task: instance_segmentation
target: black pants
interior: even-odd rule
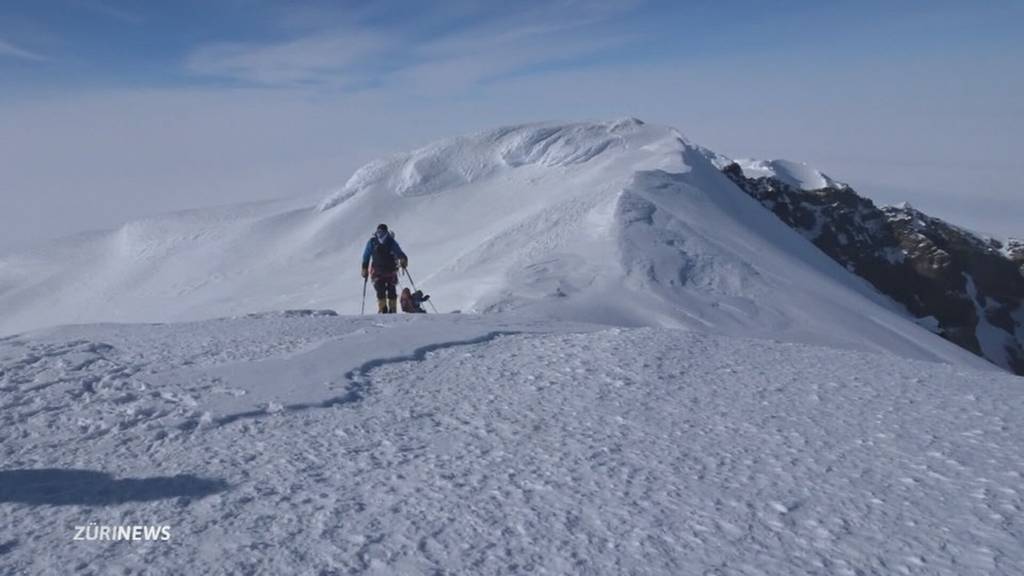
[[[398,273],[394,272],[377,275],[373,276],[373,284],[378,300],[387,298],[390,299],[397,299],[397,293]]]

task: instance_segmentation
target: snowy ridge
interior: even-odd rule
[[[504,168],[537,165],[547,167],[569,166],[589,161],[600,154],[622,146],[626,137],[635,133],[644,123],[635,119],[624,119],[606,124],[555,124],[514,126],[492,130],[475,135],[440,141],[408,153],[373,162],[358,170],[341,190],[324,199],[318,209],[327,210],[364,191],[381,190],[404,196],[416,196],[435,193],[468,184],[487,177]]]
[[[1023,538],[1015,519],[1024,507],[1024,403],[1019,380],[931,333],[759,204],[716,166],[722,157],[690,143],[673,129],[628,122],[524,125],[450,140],[367,166],[325,201],[301,199],[173,214],[0,257],[0,516],[0,572],[46,574],[95,568],[118,573],[603,574],[1015,574],[1024,572]],[[360,316],[359,253],[377,221],[391,225],[410,258],[410,271],[442,310],[478,313]],[[100,526],[167,523],[172,542],[74,541],[74,527],[92,522]]]
[[[930,360],[977,364],[976,358],[920,328],[871,287],[836,264],[748,197],[715,167],[721,157],[686,140],[675,130],[628,119],[602,123],[520,125],[447,140],[367,166],[355,173],[343,189],[315,205],[303,199],[207,212],[195,211],[128,224],[120,230],[0,259],[0,334],[63,323],[110,321],[182,321],[281,309],[333,309],[347,315],[360,310],[359,254],[375,223],[387,221],[410,256],[410,269],[418,285],[433,295],[440,311],[492,312],[516,310],[529,315],[628,326],[673,326],[726,334],[812,342]]]
[[[741,168],[745,176],[749,178],[758,178],[765,177],[774,178],[798,189],[811,191],[826,188],[847,188],[848,186],[829,177],[822,172],[804,163],[795,162],[786,160],[771,160],[739,159],[735,161]]]
[[[978,234],[920,212],[906,203],[880,208],[847,186],[804,190],[774,177],[750,177],[734,162],[718,162],[721,171],[752,198],[839,263],[903,306],[919,323],[937,334],[1009,371],[1024,375],[1024,341],[1018,335],[1022,327],[1014,313],[1024,305],[1024,267],[1012,241],[1005,242]]]

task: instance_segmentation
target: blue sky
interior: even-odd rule
[[[501,61],[490,53],[493,75],[480,70],[469,79],[486,82],[507,75],[542,74],[567,68],[722,57],[778,55],[807,62],[841,60],[867,61],[892,57],[935,57],[934,53],[986,55],[1021,48],[1017,26],[1024,11],[1020,2],[991,0],[982,6],[951,2],[677,1],[673,2],[607,1],[518,2],[514,3],[383,1],[339,2],[268,2],[241,0],[130,2],[113,0],[7,1],[0,8],[0,81],[7,95],[30,95],[43,90],[70,90],[101,87],[246,86],[314,86],[354,91],[388,84],[407,71],[496,46],[509,57]],[[552,49],[529,51],[549,42]]]
[[[656,1],[454,2],[262,2],[257,0],[124,2],[114,0],[8,1],[0,4],[0,132],[0,198],[12,206],[0,224],[0,249],[166,210],[324,190],[342,184],[352,170],[373,157],[453,134],[523,121],[631,116],[675,126],[695,141],[731,156],[783,157],[810,162],[883,202],[907,199],[933,212],[997,234],[1014,234],[1024,206],[1015,172],[1024,112],[1020,67],[1024,3],[1017,1],[962,2]]]

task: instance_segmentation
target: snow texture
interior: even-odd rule
[[[443,315],[348,318],[306,311],[170,325],[93,325],[48,330],[0,340],[1,429],[0,506],[0,574],[124,573],[611,574],[1016,574],[1024,570],[1024,402],[1018,377],[809,345],[719,336],[664,328],[615,328],[489,315]],[[73,541],[74,526],[169,524],[171,542]]]

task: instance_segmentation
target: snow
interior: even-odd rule
[[[327,210],[364,191],[382,189],[403,196],[417,196],[441,192],[483,179],[505,168],[532,165],[548,167],[564,167],[587,162],[601,154],[623,148],[628,142],[628,137],[642,130],[643,123],[635,119],[626,119],[606,124],[538,125],[510,126],[470,136],[440,141],[406,154],[374,162],[358,170],[341,190],[325,199],[319,209]]]
[[[1011,260],[1024,254],[1024,241],[1018,238],[1010,237],[1001,242],[1002,246],[1000,251],[1003,256]]]
[[[1024,341],[1024,305],[1022,305],[1011,316],[1016,326],[1015,335],[1018,341]]]
[[[966,291],[974,306],[978,320],[975,332],[983,355],[995,364],[1007,370],[1011,369],[1008,349],[1013,345],[1015,336],[991,324],[987,315],[988,303],[983,304],[979,297],[974,279],[971,275],[964,273],[966,281]]]
[[[628,119],[601,123],[520,125],[447,140],[367,165],[328,198],[303,198],[175,213],[0,256],[0,515],[0,573],[483,574],[1012,574],[1024,571],[1024,534],[1018,520],[1024,501],[1024,403],[1019,380],[934,335],[748,197],[716,168],[725,158],[689,142],[675,130]],[[410,256],[410,270],[441,311],[464,314],[357,316],[363,286],[357,271],[362,246],[378,221],[389,223]],[[131,526],[167,527],[171,541],[76,540],[76,526],[118,533]]]
[[[69,569],[107,573],[188,573],[557,574],[1013,574],[1024,570],[1020,509],[1024,504],[1024,403],[1018,377],[825,347],[660,328],[617,328],[521,318],[504,314],[348,317],[295,312],[180,324],[71,326],[0,340],[0,428],[6,431],[0,444],[0,561],[10,573],[66,573]],[[169,525],[170,542],[74,541],[74,529],[92,522],[99,526]]]
[[[765,177],[774,178],[797,189],[806,190],[816,190],[828,187],[847,188],[846,184],[833,180],[822,172],[804,163],[785,160],[738,159],[736,162],[742,170],[744,175],[749,178],[758,178]]]
[[[886,246],[879,254],[880,257],[890,264],[894,265],[903,263],[906,259],[908,255],[907,251],[905,249],[892,246]]]
[[[30,252],[0,256],[0,335],[74,322],[181,322],[281,309],[332,309],[346,315],[359,311],[363,287],[357,271],[362,247],[378,222],[388,222],[410,257],[410,271],[418,286],[431,294],[439,311],[498,312],[627,326],[685,327],[720,334],[828,344],[852,349],[881,351],[910,358],[980,365],[978,358],[925,331],[863,281],[849,273],[743,193],[715,167],[721,157],[688,141],[673,129],[628,119],[599,123],[519,125],[451,139],[368,165],[325,199],[295,198],[278,202],[191,211],[129,223],[119,229],[40,247]]]
[[[940,323],[936,317],[929,315],[916,319],[916,322],[921,326],[925,328],[934,333],[938,333],[940,329]]]
[[[994,250],[993,245],[1002,245],[1006,243],[1006,239],[938,219],[928,215],[918,210],[908,202],[901,202],[894,205],[881,207],[891,221],[898,222],[910,222],[915,229],[926,230],[937,223],[954,230],[971,239],[976,243],[984,245],[987,250]],[[1008,252],[1004,251],[1002,255],[1009,257]]]

